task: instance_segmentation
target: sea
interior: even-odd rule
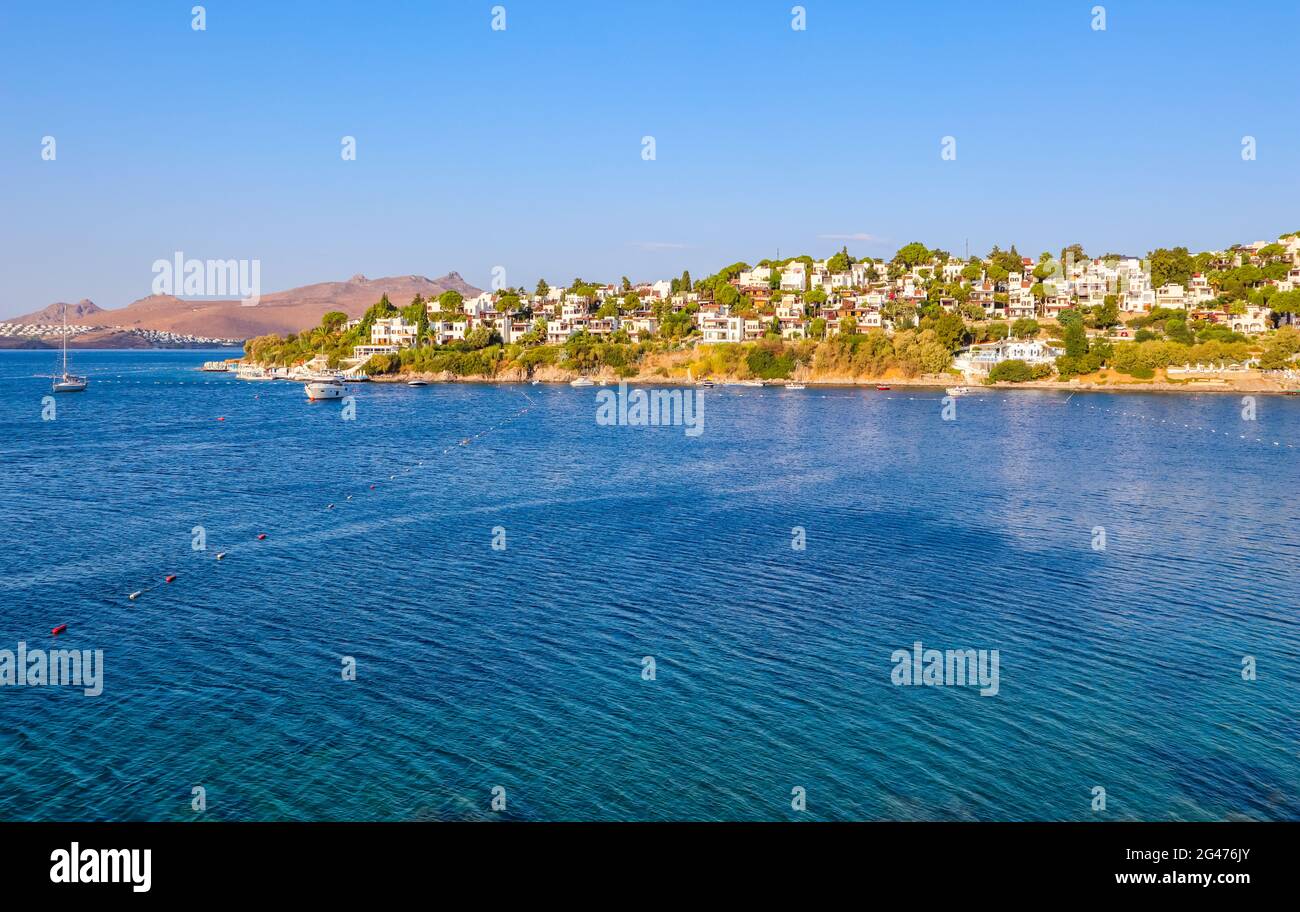
[[[1300,398],[987,390],[945,401],[944,389],[725,387],[693,392],[701,430],[597,421],[599,386],[356,383],[343,401],[308,402],[299,383],[246,381],[197,369],[231,351],[74,351],[89,391],[50,396],[51,351],[0,351],[0,820],[1066,821],[1300,819],[1300,450]],[[50,683],[17,666],[18,649],[97,656],[98,689]],[[945,657],[971,650],[996,663],[996,686],[957,680]]]

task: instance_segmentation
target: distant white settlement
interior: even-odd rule
[[[226,347],[240,346],[244,340],[199,336],[148,329],[116,326],[95,326],[68,324],[66,331],[70,340],[90,334],[117,334],[133,337],[150,347],[195,347],[199,346]],[[66,330],[62,324],[43,324],[0,322],[0,340],[57,344]]]

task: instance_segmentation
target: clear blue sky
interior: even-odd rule
[[[1028,255],[1080,241],[1090,252],[1144,252],[1155,246],[1218,247],[1300,229],[1300,108],[1294,61],[1300,56],[1300,3],[1107,1],[1107,30],[1091,30],[1092,2],[806,2],[807,31],[790,29],[792,1],[506,0],[507,31],[490,30],[492,2],[207,2],[207,31],[190,30],[190,2],[12,2],[0,5],[0,317],[83,296],[113,308],[149,293],[152,262],[178,250],[200,258],[259,257],[265,291],[348,276],[458,272],[484,288],[499,264],[512,284],[669,276],[782,253],[885,255],[912,239],[958,252],[1014,243]],[[340,139],[357,139],[357,161],[340,160]],[[941,161],[940,141],[956,136],[957,161]],[[1240,158],[1245,134],[1257,137],[1257,161]],[[57,140],[57,161],[41,161],[41,138]],[[644,135],[656,137],[657,161],[641,160]]]

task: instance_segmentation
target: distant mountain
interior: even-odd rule
[[[50,324],[59,323],[63,320],[62,309],[67,306],[67,318],[70,323],[80,322],[84,319],[92,317],[96,314],[103,313],[103,309],[88,299],[83,299],[77,303],[66,305],[62,302],[52,304],[39,311],[20,317],[11,319],[7,322],[31,324]]]
[[[245,339],[268,333],[286,334],[318,325],[325,312],[338,310],[355,319],[386,293],[395,305],[405,306],[418,294],[427,299],[453,289],[468,297],[480,294],[481,290],[467,283],[456,271],[436,279],[413,275],[371,279],[359,274],[344,282],[325,282],[262,295],[257,306],[244,306],[237,300],[185,300],[170,296],[147,296],[122,308],[105,310],[88,301],[68,306],[69,323],[165,331],[207,337]],[[59,322],[61,303],[10,322]],[[74,318],[75,309],[88,305],[85,311]]]

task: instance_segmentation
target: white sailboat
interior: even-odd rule
[[[66,304],[62,308],[63,318],[62,359],[62,372],[60,376],[55,378],[52,387],[54,393],[77,392],[86,391],[88,384],[88,378],[72,374],[68,371]]]

